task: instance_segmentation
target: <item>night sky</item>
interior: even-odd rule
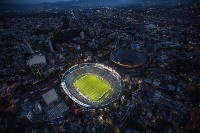
[[[9,3],[21,3],[32,4],[46,2],[50,2],[54,3],[52,2],[65,1],[88,1],[86,0],[0,0],[0,2]],[[176,1],[178,2],[185,1],[187,0],[117,0],[114,2],[122,3],[133,2],[144,1],[149,2],[147,1],[151,2],[155,2],[153,1],[159,2],[168,1],[172,1],[176,2]],[[90,1],[92,0],[88,0]]]
[[[32,4],[46,2],[52,2],[65,1],[73,1],[71,0],[0,0],[1,2],[10,3],[25,3]]]

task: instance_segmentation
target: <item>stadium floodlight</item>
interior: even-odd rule
[[[120,75],[115,71],[104,65],[96,63],[83,63],[85,64],[81,64],[73,66],[64,74],[61,85],[66,94],[75,102],[81,106],[84,107],[92,109],[98,109],[106,107],[110,105],[121,97],[122,93],[123,93],[124,83]]]

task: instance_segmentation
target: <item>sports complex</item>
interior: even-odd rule
[[[67,71],[64,74],[61,83],[62,87],[67,95],[75,102],[81,106],[86,108],[95,109],[100,109],[105,108],[111,105],[120,99],[123,93],[124,87],[125,85],[120,75],[113,69],[109,67],[102,64],[94,63],[86,63],[82,64],[78,64],[72,67]]]
[[[110,58],[112,61],[113,62],[118,65],[126,68],[132,68],[140,66],[146,63],[147,59],[145,55],[137,51],[130,49],[118,49],[120,50],[116,50],[111,53]]]

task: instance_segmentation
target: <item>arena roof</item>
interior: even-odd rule
[[[142,65],[146,62],[147,59],[145,55],[137,51],[129,49],[119,49],[121,50],[116,50],[111,53],[110,58],[114,63],[119,65],[123,67],[130,68],[136,67]]]

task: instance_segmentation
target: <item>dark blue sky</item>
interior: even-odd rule
[[[1,2],[12,3],[27,3],[32,4],[37,3],[48,2],[52,2],[65,1],[73,1],[71,0],[0,0]]]
[[[15,3],[16,4],[16,3],[23,4],[26,3],[26,4],[36,4],[36,3],[42,3],[42,2],[58,2],[58,1],[87,1],[87,0],[0,0],[0,2],[5,2],[5,3]],[[119,3],[120,4],[120,3],[137,3],[137,2],[145,1],[145,2],[159,2],[159,3],[164,1],[171,1],[171,2],[175,2],[176,3],[176,2],[190,1],[190,0],[111,0],[111,1],[114,1],[114,3]],[[92,1],[92,0],[88,0],[88,1]],[[102,0],[102,1],[106,1],[106,0]],[[95,2],[95,0],[93,0]],[[108,0],[109,1],[109,0]]]

